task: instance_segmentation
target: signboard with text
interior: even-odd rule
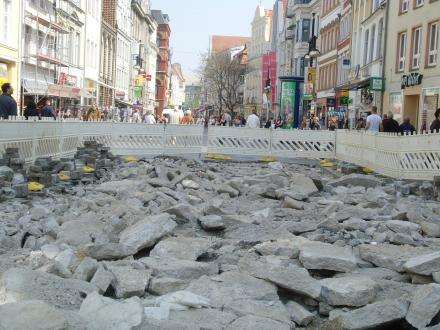
[[[422,74],[413,72],[407,75],[403,75],[401,79],[401,89],[406,89],[404,88],[420,85],[422,84],[423,75]]]
[[[295,102],[296,82],[288,81],[286,81],[282,83],[281,104],[281,113],[283,113],[287,118],[288,114],[293,115]]]

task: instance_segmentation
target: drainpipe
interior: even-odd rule
[[[387,46],[388,32],[389,12],[389,6],[390,8],[389,1],[391,0],[387,0],[385,5],[386,7],[385,15],[384,34],[384,38],[383,51],[381,75],[385,86],[385,64],[387,52]],[[384,112],[384,98],[385,88],[381,93],[381,98],[382,116]]]

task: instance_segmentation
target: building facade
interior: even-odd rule
[[[193,112],[193,115],[200,108],[201,104],[201,92],[202,90],[200,85],[190,84],[192,85],[186,85],[185,88],[185,107]]]
[[[434,118],[434,111],[440,107],[440,63],[439,55],[440,13],[440,1],[424,0],[400,0],[398,1],[388,1],[389,8],[386,50],[386,64],[385,75],[386,89],[383,106],[385,110],[393,112],[395,119],[400,121],[405,117],[409,117],[413,125],[418,129],[427,129]]]
[[[116,13],[117,5],[116,0],[103,0],[102,9],[101,36],[100,68],[99,75],[99,96],[98,100],[100,108],[110,107],[114,105],[116,69],[116,49],[117,45],[116,18]]]
[[[156,87],[156,106],[155,111],[157,116],[161,116],[164,108],[165,108],[169,105],[170,97],[170,77],[171,69],[170,64],[171,60],[170,45],[170,40],[171,30],[169,22],[169,18],[167,14],[163,14],[161,10],[152,10],[153,17],[158,26],[156,44],[159,48],[159,52],[157,57],[156,74],[156,79],[155,83]]]
[[[0,3],[0,16],[2,19],[2,27],[0,35],[0,85],[7,82],[11,83],[14,89],[14,97],[20,105],[21,97],[20,66],[21,56],[20,52],[21,46],[21,37],[22,25],[20,24],[13,23],[12,17],[21,18],[22,5],[22,1],[2,0]]]
[[[131,54],[131,1],[129,0],[117,0],[117,15],[116,44],[116,61],[115,84],[115,104],[124,107],[129,106],[133,103],[129,92],[131,73],[131,61],[132,63]]]
[[[180,63],[173,63],[171,67],[171,84],[170,101],[170,105],[182,107],[185,102],[185,80]]]
[[[272,22],[272,10],[266,10],[263,6],[259,5],[256,9],[253,21],[252,22],[252,32],[249,53],[248,68],[245,77],[245,90],[244,94],[245,104],[245,113],[246,115],[256,109],[259,114],[263,114],[263,100],[264,86],[262,86],[262,64],[263,55],[268,53],[270,50],[270,42]]]

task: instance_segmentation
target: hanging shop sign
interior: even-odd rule
[[[334,98],[327,98],[327,107],[335,107],[336,105],[336,99]]]
[[[134,96],[137,98],[142,97],[142,95],[143,87],[141,86],[135,86],[134,89]]]
[[[117,91],[115,92],[115,96],[118,100],[119,99],[123,100],[125,97],[125,92],[123,91]]]
[[[423,84],[422,83],[423,75],[419,73],[411,73],[407,75],[403,75],[401,79],[401,89],[405,89],[405,88]]]
[[[77,77],[72,75],[67,74],[63,72],[61,72],[60,75],[59,84],[61,85],[76,86],[77,84]]]
[[[384,89],[384,79],[381,77],[371,77],[370,80],[370,90],[375,91],[383,91]]]
[[[143,75],[137,75],[137,77],[135,79],[135,86],[143,86],[144,84],[144,79],[145,79]]]

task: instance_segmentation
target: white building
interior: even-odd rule
[[[262,56],[270,51],[270,43],[272,14],[272,10],[266,10],[263,6],[259,5],[256,10],[252,24],[252,32],[251,41],[249,49],[249,53],[248,72],[245,77],[245,84],[244,101],[248,106],[247,113],[250,109],[249,106],[254,109],[256,108],[258,113],[262,111],[263,99],[262,72]]]
[[[115,97],[115,102],[130,104],[133,103],[129,96],[131,65],[132,61],[131,56],[131,0],[117,0],[117,25],[116,66]]]
[[[171,69],[171,97],[170,104],[174,106],[182,106],[185,101],[185,87],[186,89],[185,79],[181,67],[180,63],[173,63]]]
[[[85,89],[91,97],[83,103],[89,105],[93,103],[97,103],[98,95],[98,90],[99,71],[100,65],[99,61],[100,57],[101,39],[100,41],[101,31],[102,1],[96,0],[86,0],[85,21],[85,50],[84,54],[85,58],[84,63],[84,87]]]

